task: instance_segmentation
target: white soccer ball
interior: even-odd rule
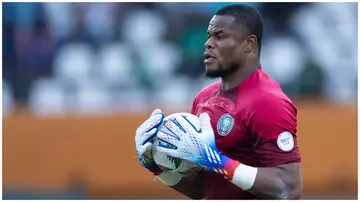
[[[167,172],[177,172],[184,175],[190,174],[197,171],[202,170],[200,166],[189,161],[177,158],[172,157],[158,151],[156,145],[161,144],[170,145],[155,138],[153,144],[152,152],[153,158],[156,164],[163,170]],[[164,124],[159,127],[159,131],[162,131],[167,133],[171,133],[164,125],[167,121],[175,121],[176,123],[176,119],[182,119],[185,117],[196,129],[200,129],[200,125],[199,118],[196,116],[192,114],[188,113],[174,113],[164,118]]]

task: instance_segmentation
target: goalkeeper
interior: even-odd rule
[[[211,20],[208,27],[208,39],[205,45],[205,74],[211,78],[221,78],[221,80],[213,83],[201,90],[195,98],[192,107],[192,113],[200,118],[201,131],[196,131],[187,126],[187,131],[175,130],[173,131],[178,138],[158,131],[158,127],[163,123],[164,115],[160,110],[155,110],[149,119],[137,129],[135,138],[136,148],[141,164],[159,178],[164,184],[193,199],[299,199],[302,193],[301,158],[297,142],[297,110],[291,101],[282,91],[279,84],[273,80],[261,69],[260,58],[262,31],[263,27],[261,18],[258,12],[249,6],[239,4],[226,6],[218,10]],[[171,156],[188,160],[202,166],[202,170],[195,173],[189,177],[184,177],[177,173],[168,173],[161,170],[154,162],[151,155],[151,140],[155,138],[168,140],[175,148],[165,148],[157,145],[158,151]],[[180,127],[188,124],[179,118]],[[190,142],[190,138],[196,138],[196,146]],[[185,151],[194,151],[198,149],[198,153],[191,153]]]

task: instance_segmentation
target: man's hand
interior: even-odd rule
[[[156,138],[157,132],[158,134],[158,129],[163,123],[164,115],[160,109],[155,109],[152,113],[149,119],[147,120],[142,124],[140,126],[136,131],[135,139],[136,149],[139,161],[140,161],[141,165],[150,171],[155,175],[159,175],[163,172],[155,163],[152,156],[151,152],[152,148],[152,141],[155,136]]]
[[[201,129],[199,131],[190,124],[186,118],[180,117],[177,119],[179,126],[170,121],[165,123],[167,127],[171,132],[173,134],[169,134],[159,131],[157,135],[157,138],[174,146],[175,147],[165,147],[161,145],[157,146],[159,151],[173,157],[187,160],[200,165],[209,171],[222,174],[226,177],[231,179],[233,174],[234,169],[238,164],[234,165],[233,161],[218,151],[216,147],[214,131],[211,126],[209,114],[203,113],[199,117]]]

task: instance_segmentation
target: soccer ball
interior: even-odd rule
[[[158,151],[156,146],[160,144],[164,145],[164,144],[170,147],[172,146],[160,140],[156,138],[155,137],[153,144],[152,152],[153,158],[156,164],[163,170],[170,173],[175,172],[185,175],[201,170],[200,166],[189,161],[169,156]],[[199,119],[198,117],[192,114],[188,113],[176,113],[168,116],[164,118],[164,123],[163,125],[159,127],[159,131],[163,131],[167,133],[172,133],[164,126],[167,121],[174,121],[176,124],[177,120],[177,119],[181,119],[185,117],[192,125],[198,129],[200,128],[200,124]]]

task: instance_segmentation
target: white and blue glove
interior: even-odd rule
[[[163,124],[164,120],[164,115],[160,109],[155,109],[152,113],[149,119],[144,122],[136,131],[135,140],[136,150],[140,164],[151,172],[161,181],[168,186],[173,186],[180,182],[182,176],[178,173],[169,173],[164,171],[157,165],[153,159],[152,154],[152,141],[156,136],[158,132],[158,128]]]
[[[147,120],[142,124],[140,126],[136,131],[135,139],[136,149],[137,155],[141,165],[145,168],[147,169],[155,175],[159,175],[164,171],[159,167],[157,166],[153,159],[151,151],[152,151],[152,140],[156,137],[158,130],[159,127],[163,124],[164,116],[164,115],[160,109],[155,109],[152,113],[149,119]]]
[[[239,163],[227,157],[216,148],[215,137],[210,121],[210,117],[207,113],[203,113],[199,116],[200,126],[200,130],[198,130],[185,118],[187,117],[180,116],[176,118],[177,122],[169,121],[164,125],[170,130],[168,132],[158,131],[157,138],[164,142],[171,144],[171,147],[159,144],[157,147],[158,151],[173,157],[187,160],[197,164],[212,172],[216,172],[225,176],[225,178],[231,179],[235,168],[239,165]]]

